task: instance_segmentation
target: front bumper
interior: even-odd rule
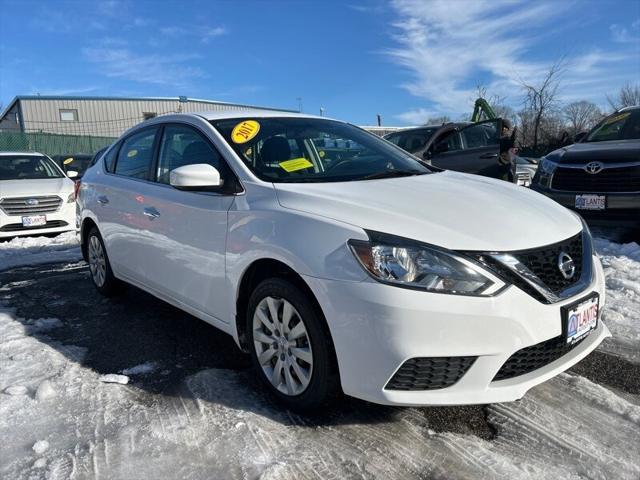
[[[76,230],[76,206],[75,202],[69,203],[61,203],[61,205],[58,210],[50,213],[46,213],[47,225],[27,228],[22,227],[22,216],[7,215],[4,211],[0,210],[0,239],[5,238],[10,238],[18,236],[35,236],[62,232]]]
[[[587,194],[592,192],[568,192],[553,190],[535,183],[529,188],[554,200],[564,206],[579,213],[589,224],[596,225],[620,227],[640,227],[640,193],[636,192],[626,193],[593,193],[599,195],[606,195],[606,210],[581,210],[575,208],[575,201],[576,195]]]
[[[558,374],[576,363],[597,347],[610,333],[600,320],[596,330],[566,355],[527,374],[504,380],[492,381],[496,374],[511,355],[519,350],[559,336],[562,332],[560,307],[574,302],[589,292],[598,292],[604,305],[604,278],[600,262],[594,258],[596,264],[593,282],[590,287],[576,296],[552,305],[542,304],[518,288],[511,286],[496,297],[482,298],[428,293],[384,285],[371,279],[360,282],[344,282],[305,277],[316,296],[325,315],[332,335],[339,365],[342,388],[346,394],[376,403],[403,406],[476,404],[511,401],[521,398],[530,388]],[[409,391],[384,389],[389,380],[405,361],[419,357],[455,357],[478,356],[476,360],[462,378],[451,386],[435,390]]]

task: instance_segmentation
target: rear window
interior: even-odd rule
[[[430,129],[406,131],[391,134],[385,137],[385,139],[405,150],[411,153],[414,153],[422,149],[438,128],[430,128]]]

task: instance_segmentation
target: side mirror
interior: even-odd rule
[[[577,134],[576,134],[574,138],[574,143],[577,143],[581,141],[587,136],[588,132],[581,132]]]
[[[79,173],[78,171],[72,170],[68,170],[66,173],[68,178],[74,178],[78,177]]]
[[[223,184],[219,171],[214,167],[208,164],[192,164],[176,168],[170,172],[170,185],[181,190],[202,191],[219,189]]]

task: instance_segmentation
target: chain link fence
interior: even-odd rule
[[[69,135],[40,132],[32,132],[28,133],[20,132],[0,132],[0,151],[37,152],[51,156],[65,154],[93,154],[102,148],[111,144],[118,137],[88,136],[90,135]]]

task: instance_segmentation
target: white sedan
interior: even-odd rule
[[[578,216],[537,193],[498,180],[429,168],[396,146],[347,123],[305,115],[259,111],[226,111],[211,113],[163,116],[130,129],[85,173],[79,195],[82,248],[96,288],[105,295],[117,294],[125,282],[139,287],[229,333],[243,350],[250,352],[255,369],[268,389],[290,408],[317,408],[339,392],[374,402],[395,405],[470,404],[510,401],[522,397],[528,389],[567,369],[591,352],[610,333],[599,317],[604,301],[604,272],[593,251],[590,232]],[[328,138],[335,147],[326,148]]]
[[[76,229],[76,209],[74,189],[74,182],[48,157],[39,153],[19,152],[0,152],[0,239],[18,236],[36,235],[57,233]]]

